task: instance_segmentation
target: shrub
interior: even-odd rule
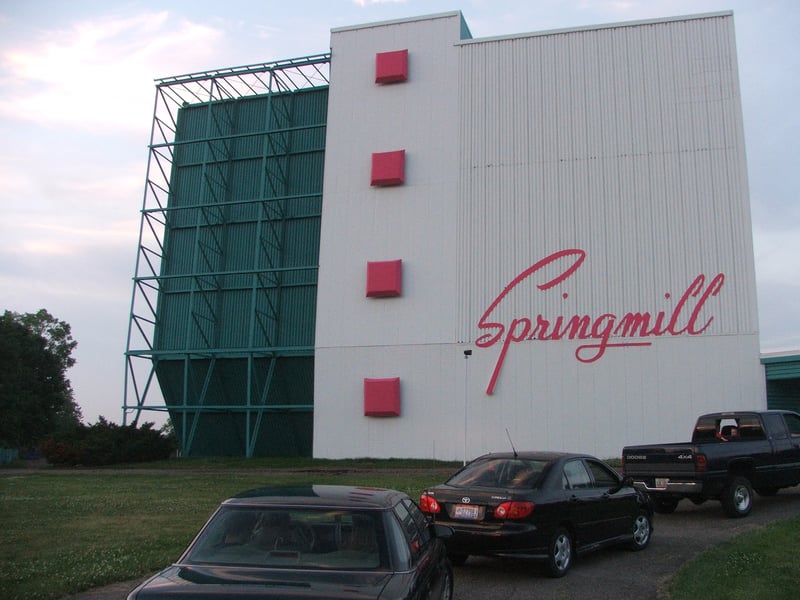
[[[115,464],[145,462],[167,459],[177,446],[174,434],[166,434],[154,429],[154,423],[144,423],[138,428],[134,425],[124,426],[110,423],[101,417],[96,424],[89,426],[82,424],[66,432],[54,435],[44,441],[40,446],[42,453],[50,464],[59,465],[70,465],[101,466]]]

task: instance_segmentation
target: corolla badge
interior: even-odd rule
[[[464,504],[469,504],[471,501],[472,500],[468,497],[462,497],[461,502]]]

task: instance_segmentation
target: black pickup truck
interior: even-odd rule
[[[774,495],[781,488],[797,485],[800,481],[800,414],[788,411],[769,410],[716,413],[699,416],[691,442],[624,447],[622,457],[624,476],[632,478],[635,484],[649,493],[658,512],[667,513],[674,511],[681,499],[687,498],[698,505],[709,499],[719,500],[726,514],[732,517],[745,517],[752,510],[753,490],[764,496]]]

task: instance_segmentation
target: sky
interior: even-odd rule
[[[761,352],[800,351],[800,205],[798,201],[800,64],[800,2],[789,0],[453,0],[257,0],[130,0],[0,0],[0,131],[5,142],[0,151],[0,309],[26,314],[43,308],[71,325],[77,363],[67,373],[87,425],[101,417],[122,424],[125,350],[157,78],[312,55],[329,51],[331,28],[461,10],[474,38],[732,10],[735,23],[753,225]],[[143,420],[158,422],[159,416],[144,415]]]

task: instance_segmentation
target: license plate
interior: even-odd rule
[[[453,517],[457,519],[472,520],[478,520],[480,515],[480,507],[472,505],[465,505],[462,504],[454,506],[454,510]]]
[[[666,488],[669,482],[669,478],[656,478],[655,481],[655,487],[658,488]]]

